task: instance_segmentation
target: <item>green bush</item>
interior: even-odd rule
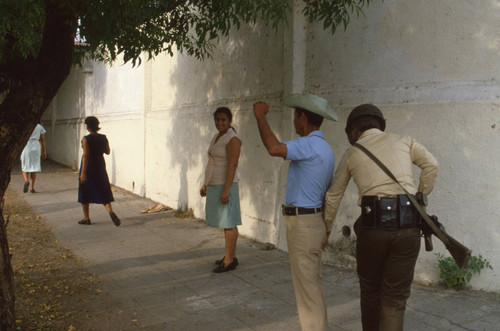
[[[473,274],[479,274],[481,270],[487,268],[492,269],[490,263],[480,255],[478,257],[474,256],[470,257],[469,265],[465,268],[461,270],[452,257],[445,257],[439,253],[435,253],[438,259],[440,271],[440,278],[441,280],[447,288],[454,288],[458,290],[462,290],[467,289]]]

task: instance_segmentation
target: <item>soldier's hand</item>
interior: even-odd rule
[[[260,102],[256,102],[253,106],[254,114],[256,118],[263,117],[265,117],[269,110],[269,104],[265,102],[259,101]]]

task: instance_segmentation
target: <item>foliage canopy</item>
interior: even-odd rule
[[[131,61],[134,65],[140,63],[140,56],[144,51],[151,59],[164,51],[172,55],[175,49],[201,59],[209,56],[219,36],[226,36],[232,27],[238,28],[244,23],[254,24],[258,21],[275,28],[285,20],[291,8],[288,0],[96,0],[64,1],[77,21],[76,41],[78,41],[74,61],[79,62],[85,57],[104,62],[113,62],[121,53],[125,62]],[[13,59],[26,58],[36,58],[43,40],[47,0],[0,0],[0,69]],[[333,33],[339,24],[346,28],[352,14],[360,15],[361,9],[370,0],[339,0],[335,1],[305,0],[303,12],[311,22],[322,21],[325,29],[331,28]]]

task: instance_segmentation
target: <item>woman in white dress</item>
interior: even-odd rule
[[[25,182],[23,188],[24,193],[28,192],[29,187],[31,193],[36,193],[35,187],[36,175],[37,172],[41,172],[41,162],[40,158],[46,159],[47,158],[45,142],[44,137],[46,130],[39,124],[37,124],[27,144],[22,152],[21,156],[22,172]]]

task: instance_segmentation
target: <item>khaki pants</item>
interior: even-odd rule
[[[295,216],[285,216],[288,249],[292,276],[294,286],[299,318],[301,326],[303,331],[323,331],[327,329],[326,299],[323,286],[321,250],[321,246],[326,234],[326,229],[321,213]]]
[[[357,272],[360,280],[362,324],[364,331],[403,331],[406,302],[410,295],[410,289],[413,278],[415,265],[420,249],[420,228],[415,227],[393,230],[357,228],[357,238],[356,252],[357,260]]]

